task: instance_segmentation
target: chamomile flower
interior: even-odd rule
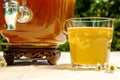
[[[104,63],[104,69],[107,70],[109,66],[108,63]]]
[[[110,73],[115,71],[116,67],[114,65],[110,65],[108,68],[108,72],[110,72]]]
[[[0,61],[3,61],[4,59],[1,55],[0,57]]]
[[[0,61],[0,67],[6,67],[7,65],[8,64],[4,61]]]
[[[101,64],[99,62],[96,67],[98,71],[101,71],[103,69]]]

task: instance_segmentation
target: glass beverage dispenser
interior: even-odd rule
[[[5,38],[6,38],[8,42],[6,43],[2,43],[2,45],[6,45],[8,50],[4,51],[4,56],[8,65],[9,65],[13,64],[14,60],[20,60],[18,59],[29,60],[34,60],[32,61],[41,60],[46,60],[51,64],[56,64],[56,63],[60,56],[60,51],[56,50],[59,44],[63,43],[66,41],[66,37],[65,33],[66,29],[64,25],[64,21],[69,18],[73,17],[75,6],[75,0],[0,0],[0,23],[1,35]]]

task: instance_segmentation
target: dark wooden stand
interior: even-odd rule
[[[30,46],[22,46],[18,45],[20,46],[13,45],[11,46],[6,46],[9,48],[5,51],[4,52],[4,57],[8,65],[12,65],[14,62],[14,60],[33,60],[31,61],[36,62],[38,60],[47,60],[49,64],[53,65],[57,64],[57,60],[59,59],[61,54],[60,51],[56,50],[56,47],[55,46],[47,47],[33,46],[34,45]]]

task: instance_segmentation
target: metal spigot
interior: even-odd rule
[[[19,4],[17,1],[11,0],[4,0],[3,6],[4,12],[4,17],[6,22],[6,26],[7,30],[15,30],[16,28],[16,24],[18,12]]]
[[[18,2],[14,0],[4,0],[3,6],[4,10],[4,15],[6,23],[6,26],[7,30],[15,30],[16,29],[16,25],[17,21],[19,23],[25,23],[29,22],[32,18],[32,13],[31,12],[33,11],[29,11],[31,10],[24,5],[20,6],[19,7],[19,2]],[[19,19],[18,17],[19,14]]]

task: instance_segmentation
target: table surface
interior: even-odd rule
[[[102,70],[103,71],[91,70],[73,70],[70,64],[70,53],[68,52],[62,52],[61,56],[57,63],[57,65],[53,65],[53,66],[48,64],[47,61],[39,61],[35,63],[31,63],[33,62],[28,60],[26,61],[15,61],[14,65],[5,67],[6,68],[0,68],[0,80],[120,80],[120,70],[118,69],[116,70],[112,73],[107,73],[106,71]],[[110,52],[110,59],[109,57],[110,64],[117,66],[120,66],[120,52]],[[2,55],[2,51],[0,54],[1,55]]]

